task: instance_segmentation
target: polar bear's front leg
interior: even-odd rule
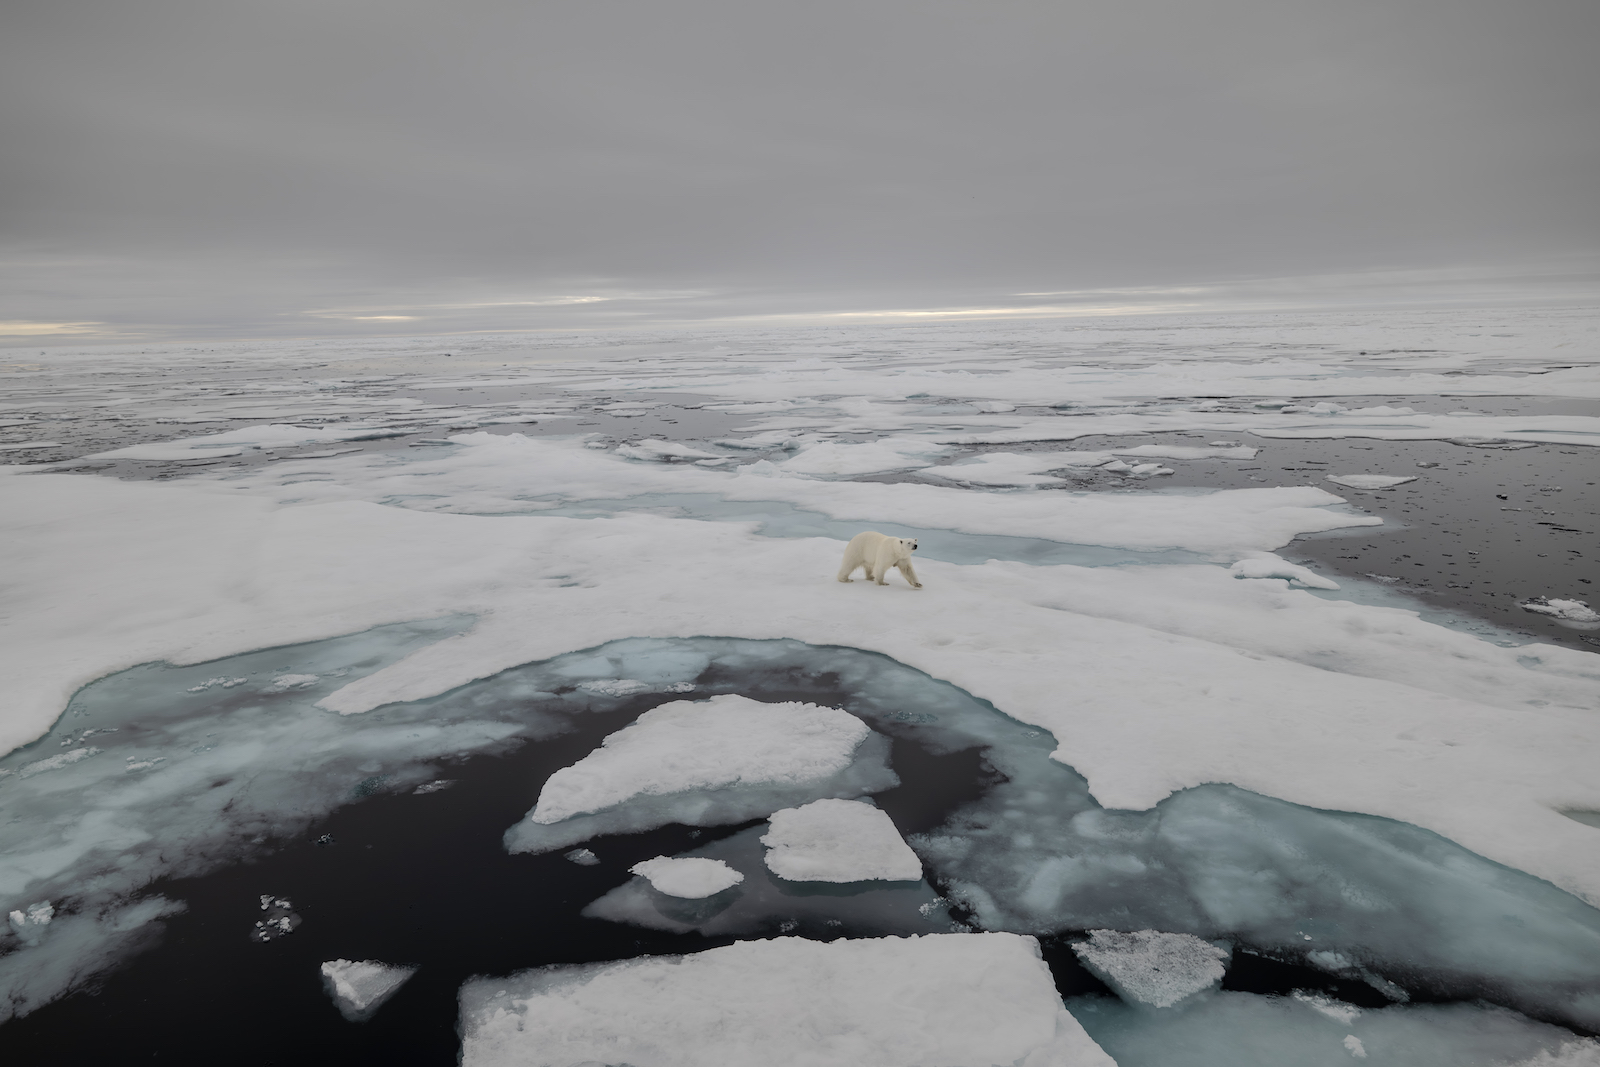
[[[909,557],[898,562],[897,566],[900,572],[912,587],[918,589],[922,588],[922,585],[916,576]]]

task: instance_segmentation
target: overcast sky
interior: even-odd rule
[[[723,2],[299,0],[5,0],[0,22],[0,344],[154,337],[234,337],[565,327],[749,316],[1139,307],[1273,300],[1409,299],[1463,293],[1570,294],[1593,286],[1600,236],[1600,4],[1593,0],[1238,0]]]

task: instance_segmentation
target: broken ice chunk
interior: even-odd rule
[[[676,442],[649,439],[635,443],[619,446],[615,451],[616,455],[631,459],[655,462],[676,462],[686,460],[721,459],[717,454],[704,451]]]
[[[1294,990],[1290,996],[1306,1004],[1319,1013],[1347,1026],[1362,1014],[1362,1009],[1352,1004],[1336,1000],[1319,993],[1303,990]]]
[[[1123,999],[1160,1008],[1168,1008],[1203,990],[1220,984],[1232,953],[1192,935],[1148,930],[1129,932],[1093,930],[1089,941],[1072,945],[1075,953],[1091,971],[1108,983]]]
[[[301,925],[301,917],[292,911],[292,902],[286,898],[277,898],[269,894],[259,896],[261,910],[266,912],[266,916],[255,923],[250,935],[251,940],[262,943],[268,942],[290,934]]]
[[[585,692],[602,696],[617,697],[628,696],[649,690],[651,686],[645,682],[629,679],[603,679],[583,682],[578,684],[577,688]]]
[[[511,977],[471,980],[460,991],[463,1067],[624,1062],[637,1065],[800,1064],[869,1064],[886,1067],[940,1064],[949,1067],[1008,1064],[1114,1067],[1113,1062],[1064,1008],[1034,939],[1002,932],[816,941],[794,937],[742,942],[689,955],[642,958],[612,963],[548,967]]]
[[[577,848],[565,854],[564,858],[577,865],[586,866],[598,865],[600,861],[594,852],[587,848]]]
[[[440,779],[419,784],[413,791],[413,795],[426,795],[445,790],[456,784],[456,780]]]
[[[1250,579],[1276,578],[1288,580],[1303,587],[1330,590],[1339,590],[1338,584],[1303,567],[1292,564],[1274,555],[1264,553],[1258,557],[1240,560],[1233,564],[1230,571],[1235,578]]]
[[[870,731],[863,722],[843,710],[802,703],[764,703],[730,693],[700,702],[677,701],[649,710],[630,725],[604,739],[602,746],[572,766],[557,771],[544,785],[530,819],[545,825],[615,805],[640,794],[659,795],[693,789],[714,789],[750,782],[799,782],[841,771]]]
[[[419,969],[415,966],[391,965],[375,961],[355,961],[338,959],[322,963],[320,968],[325,988],[346,1020],[360,1023],[371,1017]]]
[[[1353,1035],[1347,1035],[1343,1041],[1343,1046],[1351,1053],[1352,1057],[1363,1059],[1368,1058],[1362,1041]]]
[[[764,859],[769,869],[785,880],[843,883],[872,880],[915,881],[922,877],[922,865],[885,812],[865,802],[825,798],[797,808],[778,811],[770,817],[770,830],[761,840],[769,849]]]
[[[9,924],[24,946],[37,945],[43,938],[54,916],[54,908],[52,902],[47,900],[28,905],[26,909],[12,910],[9,914]]]
[[[693,857],[677,858],[659,856],[632,866],[629,872],[646,879],[654,889],[669,896],[693,900],[706,898],[742,883],[746,877],[720,860]]]
[[[262,692],[271,694],[310,688],[320,680],[318,675],[304,674],[284,674],[273,678],[271,684]]]
[[[651,709],[577,763],[554,773],[544,785],[535,808],[505,835],[506,847],[513,852],[544,852],[577,844],[601,834],[634,833],[673,823],[702,826],[739,822],[823,797],[852,797],[893,787],[899,780],[887,766],[887,740],[844,710],[802,703],[763,703],[730,693],[699,702],[677,701]]]
[[[1519,604],[1523,610],[1553,618],[1558,622],[1571,628],[1587,630],[1600,628],[1600,612],[1595,612],[1585,601],[1537,597]]]
[[[1326,479],[1344,487],[1362,490],[1376,490],[1389,488],[1417,480],[1417,476],[1390,476],[1374,474],[1346,474],[1344,475],[1328,475]]]

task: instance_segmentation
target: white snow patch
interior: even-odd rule
[[[1363,1042],[1358,1038],[1353,1035],[1346,1035],[1343,1041],[1343,1045],[1350,1053],[1355,1058],[1364,1059],[1368,1057]]]
[[[869,880],[914,881],[922,878],[922,864],[885,812],[867,803],[832,798],[819,800],[798,808],[781,810],[770,816],[770,829],[760,840],[769,847],[764,862],[775,874],[787,880],[844,883]]]
[[[1024,1064],[1028,1067],[1116,1067],[1063,1006],[1032,937],[986,933],[818,942],[792,937],[746,942],[684,956],[643,958],[616,963],[557,967],[466,983],[461,994],[462,1067],[564,1067],[585,1062],[630,1064],[636,1067],[816,1067],[988,1067],[995,1064]]]
[[[656,796],[693,790],[713,790],[743,784],[773,783],[792,784],[822,779],[847,768],[857,747],[872,732],[858,719],[843,710],[796,702],[769,704],[728,693],[702,702],[678,701],[658,706],[603,741],[602,746],[575,764],[558,771],[547,780],[530,817],[533,822],[547,824],[612,807],[640,795]]]
[[[51,757],[30,763],[22,767],[17,773],[18,779],[26,779],[38,774],[57,770],[74,764],[98,754],[102,749],[90,746],[76,749]]]
[[[1126,999],[1160,1008],[1170,1007],[1200,991],[1217,986],[1223,978],[1232,953],[1192,935],[1148,930],[1130,932],[1090,930],[1090,940],[1071,946],[1085,965]]]
[[[703,899],[742,883],[746,877],[720,860],[695,857],[676,858],[658,856],[631,866],[630,872],[646,879],[654,889],[666,895],[686,899]]]
[[[376,961],[355,961],[338,959],[322,963],[320,970],[325,988],[347,1021],[358,1022],[367,1020],[417,972],[418,967],[386,964]]]

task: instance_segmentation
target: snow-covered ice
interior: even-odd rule
[[[887,813],[867,803],[824,798],[798,808],[777,811],[769,817],[770,828],[762,839],[769,849],[764,860],[769,869],[786,880],[843,883],[871,880],[914,881],[922,878],[922,863],[901,837]]]
[[[1290,563],[1270,553],[1262,553],[1233,563],[1230,571],[1235,577],[1251,579],[1280,578],[1300,587],[1330,590],[1339,590],[1338,584],[1301,566]]]
[[[1590,629],[1600,628],[1600,613],[1591,608],[1586,601],[1545,597],[1536,597],[1519,605],[1525,611],[1554,618],[1564,624],[1575,628]]]
[[[366,1021],[417,972],[418,967],[387,964],[372,960],[358,961],[337,959],[322,963],[320,971],[326,989],[341,1013],[349,1022]]]
[[[669,896],[686,899],[700,899],[712,896],[739,884],[744,881],[744,875],[719,860],[692,857],[676,858],[658,856],[653,859],[636,863],[629,871],[646,879],[654,889]]]
[[[637,832],[674,822],[703,826],[737,822],[820,796],[856,796],[891,787],[898,782],[883,762],[882,739],[855,717],[839,709],[794,702],[767,704],[730,693],[703,701],[674,701],[646,712],[583,759],[551,776],[540,791],[538,802],[523,821],[506,832],[506,845],[513,852],[546,852],[583,841],[602,833]]]
[[[689,955],[560,967],[468,982],[460,994],[464,1067],[528,1066],[626,1062],[637,1067],[745,1067],[752,1063],[841,1067],[987,1067],[999,1063],[1044,1067],[1115,1067],[1063,1007],[1034,940],[1000,933],[814,942],[794,937],[742,942]]]
[[[1129,1001],[1167,1009],[1202,991],[1217,987],[1224,977],[1231,951],[1190,935],[1149,930],[1132,931],[1092,930],[1088,941],[1073,943],[1073,951],[1085,965]]]

